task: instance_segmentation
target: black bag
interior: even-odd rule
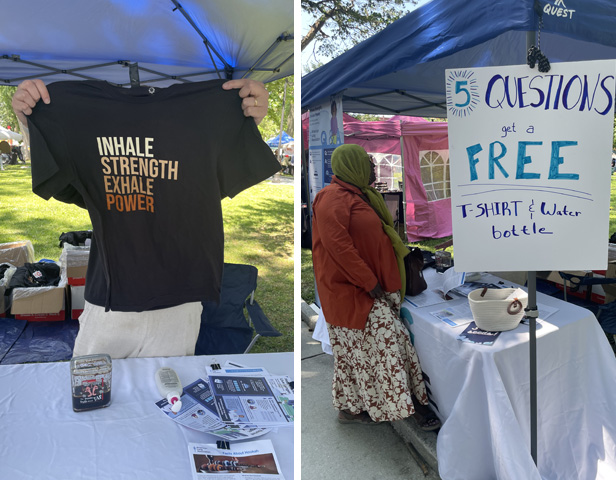
[[[62,233],[59,237],[59,247],[62,248],[65,243],[75,246],[84,246],[87,239],[92,239],[92,231],[90,230],[88,231],[75,231],[66,233]]]
[[[406,276],[406,295],[413,296],[417,295],[427,289],[427,284],[423,275],[424,261],[424,256],[420,248],[415,247],[409,248],[410,253],[404,257]]]

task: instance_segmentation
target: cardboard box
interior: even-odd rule
[[[21,319],[31,321],[58,321],[65,320],[66,288],[66,282],[62,281],[60,286],[52,287],[14,288],[12,294],[11,314],[17,319]]]
[[[90,247],[76,247],[65,243],[63,251],[60,257],[60,263],[65,271],[67,279],[69,285],[74,286],[81,286],[85,285],[87,268],[89,259]]]
[[[85,286],[70,286],[71,304],[71,319],[77,320],[83,311],[85,306],[84,291],[85,293]]]
[[[616,300],[616,283],[612,284],[607,284],[603,285],[603,288],[605,295],[604,303],[609,303]],[[616,263],[609,263],[608,268],[605,275],[606,278],[616,278]]]
[[[0,244],[0,263],[8,263],[16,267],[22,266],[26,263],[34,263],[34,249],[32,243],[28,240]]]

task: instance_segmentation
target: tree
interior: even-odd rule
[[[394,21],[409,13],[405,6],[417,4],[417,0],[301,0],[302,15],[307,15],[311,20],[310,28],[301,40],[301,50],[303,51],[314,41],[313,54],[334,57],[381,30]]]
[[[5,86],[0,86],[0,126],[5,128],[10,127],[11,130],[18,132],[20,131],[16,115],[13,111],[11,104],[12,97],[17,87]]]
[[[290,76],[266,84],[266,87],[269,92],[269,99],[268,114],[258,127],[261,132],[264,139],[274,137],[280,133],[281,117],[283,120],[283,130],[287,132],[290,136],[294,136],[293,122],[294,116],[294,77]],[[287,83],[286,98],[284,106],[284,114],[282,110],[284,94],[284,88],[285,82]]]

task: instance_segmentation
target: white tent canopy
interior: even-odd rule
[[[3,140],[10,140],[18,142],[22,142],[22,135],[0,126],[0,141]]]
[[[218,78],[247,78],[267,82],[293,74],[293,2],[289,0],[270,0],[259,2],[248,0],[219,1],[197,0],[138,0],[103,0],[94,2],[31,0],[11,3],[10,12],[6,10],[0,33],[0,85],[16,85],[25,79],[42,78],[46,83],[62,80],[98,79],[121,85],[132,84],[128,72],[137,73],[141,84],[154,84],[161,87],[180,82],[200,81]]]

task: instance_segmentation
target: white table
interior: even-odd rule
[[[217,437],[180,426],[165,416],[154,403],[160,399],[153,376],[159,367],[168,366],[175,370],[184,385],[205,376],[205,365],[216,362],[222,365],[227,359],[249,366],[262,366],[273,374],[285,374],[293,378],[293,353],[273,353],[266,354],[230,355],[113,360],[111,405],[106,408],[77,413],[72,410],[70,382],[70,367],[69,362],[0,366],[0,479],[38,479],[121,480],[126,479],[171,480],[192,479],[188,451],[188,443],[216,443]],[[271,439],[285,479],[293,479],[293,427],[284,427],[255,439]]]
[[[530,452],[529,358],[528,326],[521,325],[514,330],[502,333],[493,346],[470,344],[455,339],[467,326],[450,327],[429,313],[442,309],[443,305],[414,308],[405,301],[404,306],[412,313],[416,348],[423,369],[430,379],[429,387],[443,425],[438,435],[437,448],[440,475],[445,480],[461,480],[616,479],[616,359],[596,319],[590,311],[538,293],[537,303],[557,308],[557,312],[543,321],[540,310],[537,334],[538,390],[538,468],[534,465]],[[426,271],[427,286],[436,284],[436,272],[431,269]],[[460,298],[453,304],[468,301]]]

